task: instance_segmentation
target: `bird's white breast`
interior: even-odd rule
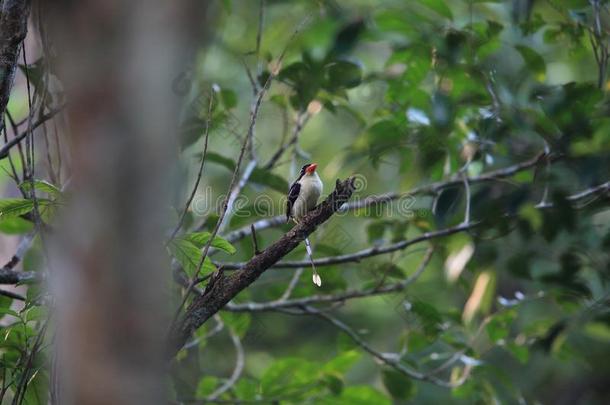
[[[306,175],[301,178],[299,182],[301,186],[299,194],[293,206],[293,217],[300,218],[315,207],[323,189],[323,185],[317,173],[313,173],[312,175]]]

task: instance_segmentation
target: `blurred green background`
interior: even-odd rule
[[[376,361],[339,330],[316,316],[273,312],[221,313],[226,326],[241,336],[246,359],[244,373],[237,385],[222,397],[228,402],[362,404],[401,403],[436,404],[442,403],[603,404],[609,402],[610,314],[608,310],[608,248],[610,244],[608,196],[599,194],[572,206],[565,197],[608,181],[610,135],[606,104],[607,80],[596,60],[592,43],[607,47],[608,4],[582,0],[560,1],[270,1],[265,1],[260,53],[256,53],[259,1],[217,1],[208,17],[208,38],[196,64],[175,82],[185,100],[181,178],[184,188],[175,193],[178,207],[196,174],[211,85],[215,99],[206,172],[185,228],[210,227],[214,221],[214,201],[226,192],[242,138],[246,132],[253,95],[245,65],[255,80],[264,83],[271,69],[279,72],[263,102],[256,125],[255,142],[260,171],[244,190],[228,229],[235,229],[261,218],[282,214],[285,191],[305,162],[316,161],[327,192],[332,190],[335,179],[357,174],[361,184],[354,199],[392,191],[405,192],[416,186],[455,178],[463,172],[473,176],[521,163],[546,150],[558,159],[500,180],[472,185],[471,219],[485,221],[485,226],[433,240],[435,251],[427,270],[403,293],[347,301],[330,310],[381,353],[398,353],[406,366],[426,373],[454,359],[438,376],[455,383],[467,368],[470,376],[459,387],[447,388],[407,378]],[[362,210],[335,216],[313,234],[314,256],[320,258],[388,244],[463,222],[466,194],[460,184],[431,195],[416,195],[414,203],[394,202],[378,212]],[[305,269],[292,296],[336,293],[404,279],[415,271],[428,245],[422,243],[393,253],[346,264],[320,268],[323,288],[312,286],[310,269]],[[212,321],[198,332],[199,340],[180,353],[173,384],[178,398],[202,398],[214,391],[233,371],[235,354],[226,330],[205,339],[215,325]],[[269,270],[236,300],[264,302],[280,298],[295,270]],[[290,147],[271,171],[262,168],[281,144],[289,139],[299,113],[309,115],[295,149]],[[251,237],[235,243],[238,254],[213,256],[218,261],[243,261],[253,256]],[[267,246],[291,227],[287,225],[258,232],[259,245]],[[298,247],[287,259],[303,260],[305,247]],[[552,209],[539,209],[539,204],[554,204]]]

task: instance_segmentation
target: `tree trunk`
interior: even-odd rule
[[[45,21],[50,21],[50,35],[57,52],[57,73],[66,88],[70,129],[68,136],[73,156],[69,206],[57,236],[52,242],[51,288],[57,300],[58,320],[59,404],[145,404],[166,403],[164,371],[165,365],[164,351],[168,325],[170,265],[162,246],[170,225],[165,222],[168,210],[169,182],[175,160],[177,96],[171,93],[173,80],[185,66],[185,55],[192,54],[190,46],[194,27],[203,25],[202,2],[166,1],[79,0],[40,3]]]

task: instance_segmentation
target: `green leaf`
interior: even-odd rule
[[[214,376],[204,376],[199,382],[197,386],[196,393],[196,397],[202,399],[212,394],[214,390],[218,384],[218,378]]]
[[[393,398],[400,400],[407,400],[415,396],[416,392],[416,387],[412,380],[395,370],[391,369],[386,369],[382,371],[382,380],[384,385]]]
[[[365,29],[364,19],[357,19],[346,24],[338,31],[335,37],[335,40],[330,53],[338,55],[349,53],[356,45],[362,33]]]
[[[368,240],[369,243],[378,242],[383,239],[385,233],[386,225],[387,225],[385,221],[374,221],[369,223],[366,228]]]
[[[380,392],[369,386],[352,386],[350,387],[346,387],[343,391],[340,402],[324,402],[327,404],[334,403],[332,404],[359,405],[368,405],[372,404],[379,405],[391,405],[391,400]]]
[[[56,186],[44,180],[34,180],[34,188],[37,190],[48,193],[50,195],[56,197],[61,195],[61,190]],[[32,182],[28,181],[24,181],[26,182],[21,183],[19,187],[24,191],[30,191],[32,188]]]
[[[444,0],[419,0],[419,3],[423,5],[432,10],[438,14],[452,21],[453,16],[451,11],[447,5],[446,5]]]
[[[185,239],[189,241],[199,249],[203,249],[209,241],[211,236],[211,232],[192,232],[194,233],[189,233],[182,236],[179,238]],[[234,254],[236,251],[235,247],[228,241],[219,236],[215,236],[211,244],[211,247],[222,250],[230,254]]]
[[[440,325],[442,322],[442,318],[440,314],[435,307],[421,300],[417,300],[412,303],[411,311],[415,313],[421,322],[425,333],[428,336],[435,336],[439,333],[441,329]]]
[[[231,109],[237,106],[238,100],[236,93],[232,90],[226,89],[222,89],[220,93],[220,95],[222,102],[224,106],[227,110]]]
[[[189,276],[192,277],[196,272],[201,260],[202,254],[201,250],[190,241],[180,237],[181,238],[176,238],[170,242],[168,247],[171,254],[181,265]],[[199,276],[204,276],[216,270],[215,266],[207,256],[200,271]]]
[[[35,306],[28,309],[25,313],[25,319],[27,322],[41,320],[47,317],[48,317],[48,308]]]
[[[183,121],[180,128],[180,145],[182,149],[186,149],[189,146],[193,144],[204,134],[206,125],[206,120],[202,119],[197,116],[190,116]]]
[[[508,338],[510,330],[509,331],[510,326],[513,322],[516,316],[516,312],[512,310],[508,310],[492,317],[485,327],[487,333],[490,339],[495,343],[502,339]]]
[[[362,80],[362,71],[361,67],[354,63],[346,61],[337,61],[327,66],[327,88],[331,91],[338,88],[352,88],[358,86]]]
[[[506,345],[506,349],[522,364],[527,364],[529,357],[529,351],[528,347],[524,345],[520,345],[512,342]]]
[[[28,382],[27,388],[23,400],[23,404],[42,404],[47,403],[49,394],[49,373],[43,370],[38,370],[32,374],[32,378]],[[42,355],[34,356],[34,367],[38,368],[38,364],[42,363]]]
[[[230,0],[223,0],[222,2],[224,10],[229,14],[232,12],[232,1]]]
[[[5,296],[0,296],[0,309],[5,309],[10,308],[11,304],[12,306],[13,299]]]
[[[232,171],[235,169],[235,163],[229,158],[227,158],[219,154],[214,152],[208,151],[205,158],[211,162],[216,163]],[[198,156],[201,157],[201,155]]]
[[[267,186],[283,194],[284,194],[288,191],[289,185],[287,181],[283,178],[267,170],[257,167],[253,171],[250,177],[251,182],[261,185]],[[235,162],[232,160],[214,152],[208,152],[205,159],[218,164],[226,168],[231,171],[235,171]]]
[[[396,278],[400,279],[404,279],[405,274],[402,268],[393,263],[389,262],[385,262],[378,266],[378,268],[375,273],[379,276],[384,276]]]
[[[10,308],[6,308],[0,307],[0,315],[9,315],[19,319],[21,319],[20,315],[18,313],[11,309]]]
[[[610,343],[610,325],[600,322],[590,322],[586,324],[584,330],[584,334],[588,336],[599,341],[607,344]]]
[[[34,201],[29,199],[15,198],[8,198],[0,200],[0,221],[6,218],[20,216],[28,213],[34,209]],[[51,205],[52,201],[45,199],[39,198],[36,200],[40,209]]]
[[[334,373],[325,373],[322,378],[323,383],[329,390],[334,396],[340,395],[343,390],[344,386],[344,381],[341,376]]]
[[[34,225],[31,221],[25,219],[17,216],[13,217],[10,217],[0,220],[0,232],[11,235],[20,234],[24,234],[29,232],[33,229]]]
[[[262,185],[268,186],[274,190],[284,194],[288,191],[289,185],[287,181],[283,178],[267,170],[260,168],[255,168],[252,173],[250,180],[255,183]]]
[[[538,79],[542,79],[546,72],[546,64],[542,56],[532,49],[528,47],[522,45],[518,45],[514,47],[520,54],[524,60],[527,66],[530,70],[534,72]]]
[[[353,350],[343,352],[325,364],[322,371],[344,374],[357,362],[360,360],[361,356],[360,352]]]
[[[13,216],[18,216],[26,214],[33,210],[34,206],[33,201],[28,199],[14,198],[9,198],[0,200],[0,219]]]
[[[235,393],[239,399],[247,401],[252,401],[256,399],[258,394],[258,383],[251,379],[241,378],[236,385],[234,389]]]
[[[278,360],[267,369],[261,379],[261,390],[262,394],[268,397],[276,396],[299,395],[304,395],[304,388],[314,384],[318,378],[318,365],[300,358],[286,358]]]
[[[221,313],[221,317],[224,323],[240,337],[243,338],[245,335],[250,325],[251,321],[251,316],[246,313],[236,313],[224,312],[226,313]]]

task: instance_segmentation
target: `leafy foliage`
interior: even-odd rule
[[[608,374],[610,267],[610,214],[608,194],[610,138],[607,65],[600,59],[608,49],[610,15],[604,1],[598,26],[594,3],[585,0],[536,2],[397,0],[265,2],[261,48],[253,51],[260,17],[245,0],[222,1],[216,17],[218,37],[186,81],[179,137],[184,174],[181,179],[189,188],[202,157],[203,134],[210,133],[202,180],[179,233],[166,248],[188,277],[194,277],[214,228],[250,124],[260,86],[270,82],[245,156],[256,163],[228,214],[227,228],[214,237],[199,276],[205,279],[214,272],[230,278],[232,271],[214,263],[249,261],[291,226],[264,226],[252,237],[248,225],[283,213],[285,193],[304,163],[316,161],[327,193],[336,178],[355,174],[362,181],[354,198],[357,204],[374,195],[388,197],[379,203],[338,214],[311,235],[315,259],[341,257],[337,264],[318,267],[324,283],[320,289],[312,285],[309,263],[302,269],[270,269],[199,330],[177,357],[171,379],[175,402],[206,401],[294,404],[487,403],[555,403],[573,397],[575,403],[608,404],[608,394],[602,383]],[[3,342],[0,348],[3,363],[14,380],[22,376],[23,354],[32,348],[42,314],[37,311],[40,291],[31,286],[23,309],[15,309],[12,298],[0,297]],[[34,231],[32,198],[0,199],[0,232],[11,235]],[[59,187],[43,179],[19,185],[25,196],[37,191],[39,207],[50,212],[66,198]],[[26,397],[33,403],[44,403],[48,376],[43,370],[31,378]],[[24,268],[37,270],[42,254],[36,243],[24,260]],[[43,86],[39,63],[25,70],[36,86]],[[300,246],[282,261],[302,261],[306,250]],[[174,286],[175,297],[181,298],[182,288]],[[347,261],[354,252],[365,253]]]
[[[508,175],[508,181],[471,183],[468,194],[460,181],[417,199],[406,211],[398,203],[340,218],[341,231],[321,229],[315,255],[341,255],[369,246],[383,246],[462,224],[469,192],[471,220],[484,223],[467,234],[456,233],[437,244],[431,268],[414,289],[365,304],[350,301],[341,314],[366,330],[353,329],[374,347],[384,347],[400,358],[401,364],[423,374],[436,370],[458,386],[450,391],[411,379],[392,368],[367,366],[360,356],[352,368],[375,386],[358,386],[360,379],[326,368],[344,355],[363,350],[348,335],[305,320],[280,319],[278,315],[254,312],[238,329],[246,345],[274,356],[264,372],[254,365],[225,398],[252,400],[278,399],[281,403],[382,403],[412,401],[420,403],[513,401],[517,398],[554,398],[549,390],[532,388],[522,367],[535,367],[531,373],[550,374],[549,364],[582,360],[603,368],[588,351],[574,348],[587,338],[572,325],[592,325],[587,319],[605,319],[606,306],[590,306],[606,295],[608,257],[600,251],[609,229],[591,227],[608,216],[604,201],[587,201],[576,211],[568,196],[607,181],[606,95],[595,85],[599,71],[582,69],[583,60],[594,61],[588,42],[593,16],[588,2],[536,4],[528,9],[497,2],[421,0],[410,2],[365,2],[341,7],[312,20],[296,38],[296,46],[289,44],[269,100],[279,115],[261,116],[262,127],[276,127],[287,116],[311,111],[314,102],[322,104],[322,113],[312,116],[299,141],[302,148],[328,167],[327,177],[348,173],[366,173],[365,195],[410,189],[414,186],[462,178],[461,173],[474,177],[526,161],[546,149],[560,161],[542,162]],[[369,289],[406,279],[422,256],[415,251],[323,268],[323,294],[352,289]],[[265,28],[263,48],[270,65],[258,77],[259,83],[266,83],[289,27],[282,24]],[[238,301],[274,301],[285,291],[285,277],[264,276],[270,283],[242,294]],[[251,184],[279,191],[285,190],[284,169],[252,174]],[[305,298],[317,292],[302,275],[292,296]],[[212,151],[209,160],[231,170],[236,166],[233,159]],[[259,154],[273,153],[260,131]],[[248,242],[235,245],[246,260],[252,252]],[[267,217],[270,213],[257,211],[255,202],[249,201],[247,213]],[[336,333],[338,353],[331,355],[331,333]],[[239,109],[242,101],[231,101],[224,111]],[[598,327],[607,320],[589,328],[595,336],[605,336]],[[249,89],[232,87],[239,100]],[[238,13],[234,7],[225,16],[227,23]],[[298,150],[292,159],[311,160]],[[259,244],[269,240],[265,233],[258,235]],[[266,12],[273,16],[276,5],[268,5]],[[475,246],[466,257],[464,246]],[[440,276],[440,269],[447,271],[447,280]],[[234,224],[251,223],[235,218]],[[320,368],[319,358],[328,365]]]

